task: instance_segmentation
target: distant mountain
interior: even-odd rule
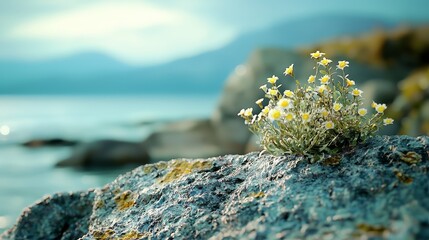
[[[244,34],[222,48],[191,57],[185,58],[168,63],[149,67],[131,67],[99,53],[85,53],[48,61],[32,62],[12,62],[5,60],[0,60],[0,94],[116,94],[161,93],[197,93],[219,92],[225,80],[238,64],[243,63],[253,49],[264,47],[273,47],[292,48],[315,43],[339,36],[355,34],[371,31],[375,28],[392,28],[395,24],[376,19],[352,16],[327,15],[325,16],[301,19],[276,25],[270,28]]]

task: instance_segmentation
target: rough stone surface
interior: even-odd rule
[[[86,192],[66,193],[55,194],[52,196],[48,196],[23,211],[15,226],[3,235],[0,235],[0,239],[42,239],[46,240],[53,239],[77,239],[85,234],[88,230],[94,197],[95,195],[93,189]]]
[[[326,158],[321,162],[310,164],[303,157],[291,155],[284,156],[260,155],[256,152],[245,155],[234,155],[205,159],[180,159],[142,166],[117,178],[114,182],[94,191],[64,195],[55,195],[25,210],[16,226],[0,237],[4,239],[85,239],[296,239],[429,239],[429,137],[392,136],[388,137],[375,137],[353,151],[337,157]]]

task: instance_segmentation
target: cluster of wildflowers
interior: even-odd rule
[[[243,118],[251,131],[260,136],[261,144],[266,151],[276,154],[291,153],[309,155],[333,154],[362,142],[375,133],[382,124],[387,125],[394,123],[392,118],[383,118],[387,105],[373,102],[372,109],[362,108],[362,90],[355,87],[355,83],[345,72],[345,68],[349,67],[349,61],[339,61],[334,69],[331,65],[333,61],[325,57],[325,53],[317,51],[309,55],[315,60],[314,74],[308,77],[307,83],[302,84],[294,78],[294,64],[285,69],[284,75],[296,80],[296,87],[294,91],[290,90],[281,91],[278,77],[274,75],[266,79],[268,83],[259,87],[265,93],[265,97],[255,101],[261,110],[258,114],[254,114],[252,108],[243,109],[237,114]]]

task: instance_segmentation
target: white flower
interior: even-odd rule
[[[285,90],[284,93],[285,96],[289,97],[293,97],[294,96],[294,92],[293,92],[290,90]]]
[[[278,94],[278,90],[276,89],[269,89],[268,93],[273,96],[276,96]]]
[[[287,75],[293,76],[293,72],[294,68],[293,70],[294,64],[292,64],[287,68],[285,69],[284,74]]]
[[[349,65],[349,62],[347,61],[338,61],[338,63],[337,68],[342,70],[346,67],[349,67],[348,63]]]
[[[385,126],[388,125],[393,124],[394,120],[391,118],[385,118],[383,121],[383,122]]]
[[[361,108],[358,110],[358,114],[361,116],[365,116],[367,113],[367,109],[363,108]]]
[[[306,112],[307,113],[302,113],[301,117],[304,122],[309,122],[311,118],[311,117],[310,113]]]
[[[276,108],[272,109],[269,112],[268,116],[271,121],[275,121],[280,119],[282,115],[282,111]]]
[[[357,96],[361,97],[361,94],[364,92],[356,88],[354,89],[353,89],[351,93],[352,95],[357,97]]]
[[[283,109],[288,109],[292,107],[292,101],[290,99],[286,98],[282,98],[278,101],[277,106]]]
[[[330,76],[328,75],[324,75],[324,76],[320,78],[321,85],[322,84],[328,84],[330,79]]]
[[[335,125],[332,121],[328,121],[324,123],[325,128],[328,129],[332,129],[336,126]]]
[[[277,78],[274,74],[272,77],[268,78],[267,79],[268,82],[272,84],[275,84],[278,79],[278,76]]]
[[[320,62],[317,62],[321,65],[326,66],[333,61],[324,57]]]
[[[246,117],[249,117],[253,115],[252,111],[253,113],[253,108],[247,108],[244,113],[245,118]]]
[[[325,55],[326,54],[318,51],[315,52],[310,54],[311,58],[317,59]]]
[[[386,109],[387,108],[386,104],[376,104],[375,109],[378,113],[383,113]]]
[[[293,113],[289,112],[285,114],[284,119],[287,121],[292,121],[294,118],[295,117]]]
[[[334,111],[338,112],[343,106],[341,103],[334,103],[333,108]]]

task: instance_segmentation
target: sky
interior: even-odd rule
[[[193,55],[221,47],[243,33],[266,27],[287,20],[334,13],[359,15],[397,21],[429,22],[429,17],[426,10],[428,6],[427,0],[365,0],[353,1],[327,0],[323,1],[309,0],[222,0],[210,1],[188,0],[72,0],[0,0],[0,59],[34,61],[61,57],[86,52],[100,52],[132,65],[151,65]]]

